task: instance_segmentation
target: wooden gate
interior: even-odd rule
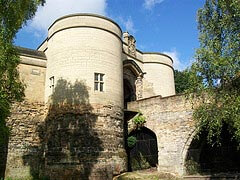
[[[136,141],[137,140],[135,145],[133,148],[129,149],[129,156],[130,170],[135,170],[146,169],[152,167],[156,167],[158,163],[158,158],[157,139],[155,133],[145,127],[140,128],[142,129],[136,130],[135,130],[128,135],[136,137]]]

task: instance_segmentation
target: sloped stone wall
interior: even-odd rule
[[[179,175],[183,175],[185,171],[184,166],[187,151],[190,144],[194,135],[195,124],[192,118],[192,106],[190,101],[186,100],[184,96],[174,96],[162,98],[161,96],[144,99],[134,102],[128,103],[128,109],[134,111],[141,111],[146,118],[145,126],[151,130],[155,133],[157,137],[158,149],[158,170],[161,171],[173,173]]]
[[[23,102],[24,103],[18,103],[13,106],[12,115],[8,121],[8,125],[11,129],[11,135],[9,139],[7,162],[6,177],[21,178],[33,177],[34,178],[47,176],[48,178],[61,180],[70,179],[112,179],[113,176],[127,170],[126,155],[124,147],[123,128],[123,116],[122,109],[112,105],[81,105],[73,107],[69,106],[45,106],[44,104]]]

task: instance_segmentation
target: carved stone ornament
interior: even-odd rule
[[[136,41],[134,37],[133,36],[129,36],[128,41],[128,53],[133,56],[136,57]]]
[[[143,83],[142,79],[143,81],[143,76],[138,76],[136,82],[135,81],[136,89],[136,96],[137,100],[141,99],[143,96],[143,91],[142,93],[143,89]]]

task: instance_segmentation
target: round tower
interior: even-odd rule
[[[174,95],[175,95],[174,71],[173,66],[173,60],[167,55],[160,53],[151,53],[145,52],[147,53],[143,53],[144,71],[147,72],[144,76],[148,82],[149,81],[153,85],[153,89],[156,95],[160,95],[163,97]]]
[[[55,21],[49,28],[47,58],[47,74],[46,81],[50,80],[46,85],[46,89],[45,99],[47,101],[53,90],[48,85],[52,83],[50,79],[54,76],[54,87],[60,78],[65,79],[73,84],[77,80],[85,81],[89,91],[89,99],[91,103],[109,104],[109,102],[116,104],[114,105],[122,106],[123,102],[122,81],[122,62],[121,58],[122,52],[122,46],[121,37],[122,33],[120,27],[113,21],[105,17],[89,14],[77,14],[73,15],[65,16]],[[103,89],[100,89],[100,83],[98,89],[94,88],[95,77],[95,73],[103,75]]]
[[[46,153],[45,163],[46,173],[57,179],[81,179],[111,179],[113,174],[118,174],[126,170],[126,154],[124,148],[123,117],[123,68],[121,56],[122,56],[122,42],[121,40],[122,32],[119,26],[111,20],[102,16],[90,14],[76,14],[65,16],[57,20],[50,26],[48,34],[47,65],[45,93],[45,100],[51,104],[49,112],[46,121],[45,149]]]

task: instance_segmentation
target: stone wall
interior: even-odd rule
[[[46,60],[35,57],[30,57],[23,55],[21,55],[20,58],[21,58],[21,62],[18,66],[19,74],[20,74],[20,78],[26,86],[25,91],[25,96],[29,103],[30,102],[44,102],[44,92],[45,84]]]
[[[12,116],[8,119],[7,123],[10,130],[10,134],[8,146],[7,166],[5,175],[8,177],[20,178],[32,176],[38,176],[39,171],[43,163],[41,157],[40,157],[42,149],[41,145],[42,141],[41,136],[44,132],[39,128],[44,121],[46,113],[47,112],[44,104],[38,103],[30,103],[26,102],[18,103],[14,104],[12,108]]]
[[[126,171],[126,155],[124,147],[123,128],[123,123],[122,119],[123,114],[121,109],[113,106],[97,105],[88,106],[79,106],[73,109],[65,108],[55,108],[51,109],[46,119],[45,128],[45,145],[46,149],[45,154],[46,174],[50,174],[51,179],[71,179],[69,178],[78,179],[112,179],[113,175],[120,174],[120,172]]]
[[[127,170],[127,159],[125,151],[124,142],[123,113],[121,108],[113,105],[89,104],[88,103],[71,105],[61,104],[56,104],[49,106],[39,103],[31,103],[25,102],[14,104],[11,116],[8,121],[8,125],[11,129],[11,135],[9,139],[7,160],[6,177],[11,177],[15,178],[47,176],[51,179],[84,179],[109,179],[118,174]],[[194,122],[192,119],[192,105],[182,96],[174,96],[165,98],[157,97],[150,98],[128,103],[128,110],[141,111],[146,118],[146,122],[145,126],[156,134],[158,146],[158,170],[183,175],[186,155],[194,134]]]
[[[151,130],[156,134],[158,143],[158,171],[170,172],[179,175],[183,175],[185,171],[184,168],[184,163],[186,156],[187,151],[193,137],[194,127],[194,122],[192,118],[192,107],[190,102],[186,100],[184,96],[175,96],[163,98],[160,96],[150,98],[128,103],[128,110],[137,111],[141,111],[146,118],[146,122],[145,126]]]
[[[112,105],[94,105],[62,106],[52,106],[48,107],[43,104],[23,102],[13,105],[12,115],[8,121],[8,125],[11,129],[11,135],[9,141],[8,156],[7,162],[6,177],[19,178],[34,177],[34,178],[47,176],[51,179],[63,180],[68,179],[112,179],[113,175],[119,174],[127,169],[125,148],[124,147],[123,126],[123,116],[122,109]]]

